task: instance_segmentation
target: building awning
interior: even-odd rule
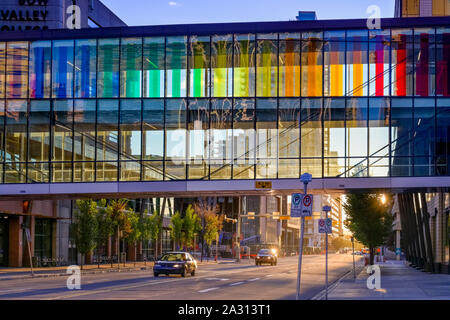
[[[30,216],[41,219],[45,219],[62,220],[70,220],[70,218],[56,217],[51,216],[47,216],[40,214],[33,214],[21,213],[5,211],[0,211],[0,217],[1,215],[12,216],[26,216],[24,217]]]

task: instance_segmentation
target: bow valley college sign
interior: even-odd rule
[[[0,8],[0,31],[14,31],[37,30],[45,30],[49,27],[45,25],[30,25],[27,23],[40,23],[44,23],[48,21],[48,12],[47,7],[49,0],[17,0],[18,6],[14,7],[10,9],[6,8]],[[3,22],[18,22],[18,25],[4,25]],[[21,23],[26,23],[26,25]]]

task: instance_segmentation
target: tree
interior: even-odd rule
[[[99,265],[99,256],[98,251],[99,247],[105,246],[108,240],[114,233],[114,223],[110,214],[106,208],[107,207],[105,199],[101,199],[97,204],[97,208],[98,208],[96,217],[98,229],[97,232],[97,255],[98,267]]]
[[[97,203],[91,200],[77,200],[76,204],[79,210],[75,212],[75,222],[71,224],[72,231],[77,249],[83,255],[84,259],[88,253],[89,255],[95,248],[97,243],[96,239],[97,235],[97,227],[98,227],[96,218],[97,212]],[[81,270],[83,267],[83,260],[81,263]]]
[[[170,235],[174,242],[174,247],[182,245],[183,237],[183,219],[178,211],[171,218],[170,224],[169,226],[171,231]]]
[[[183,240],[185,245],[189,248],[193,247],[193,241],[195,237],[196,231],[197,233],[200,229],[201,231],[200,219],[192,206],[190,204],[186,210],[185,216],[183,220],[184,240]]]
[[[154,242],[155,248],[155,254],[154,259],[156,260],[158,256],[158,249],[157,240],[162,229],[162,222],[163,224],[162,217],[157,213],[159,212],[156,212],[152,215],[147,217],[144,221],[145,224],[143,233],[144,239],[150,239]]]
[[[205,237],[207,229],[208,221],[210,222],[214,220],[211,219],[207,220],[206,216],[216,215],[216,206],[207,205],[204,200],[203,198],[202,201],[199,202],[194,205],[194,210],[200,219],[200,231],[202,247],[201,256],[201,261],[203,261],[204,250],[205,244]]]
[[[385,198],[389,199],[386,204],[382,204],[379,196],[375,194],[354,193],[347,195],[347,201],[343,206],[347,213],[347,217],[345,224],[357,240],[369,248],[370,258],[370,264],[373,265],[374,261],[375,248],[381,245],[385,242],[392,230],[393,217],[390,213],[390,209],[392,205],[392,197],[388,196]]]
[[[128,200],[124,199],[120,199],[118,200],[112,200],[106,209],[111,217],[115,230],[115,234],[117,241],[117,245],[116,249],[118,257],[118,265],[120,268],[120,239],[121,235],[126,238],[128,234],[132,231],[130,222],[127,218],[126,213],[128,202]]]
[[[205,225],[204,238],[208,248],[211,246],[213,240],[215,240],[218,233],[222,229],[223,225],[223,216],[220,216],[214,213],[209,212],[209,213],[205,215]]]
[[[142,231],[142,227],[141,229],[140,224],[141,220],[139,214],[132,210],[131,210],[127,212],[126,216],[131,230],[126,234],[125,238],[128,244],[132,244],[136,247],[137,241],[141,239]],[[134,260],[134,266],[136,262],[136,255],[134,255],[135,259]]]

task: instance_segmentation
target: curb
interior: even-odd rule
[[[142,267],[137,267],[133,268],[125,267],[119,269],[115,268],[99,270],[98,269],[90,270],[82,270],[80,275],[96,274],[100,274],[122,272],[148,271],[154,270],[152,266],[144,266]],[[64,272],[60,272],[58,273],[36,274],[35,273],[32,277],[31,274],[13,276],[6,276],[2,277],[0,272],[0,281],[25,279],[44,278],[66,276],[71,275]],[[208,262],[199,263],[199,265],[222,264],[227,263],[231,262],[219,262],[212,261]]]
[[[32,277],[31,274],[25,275],[14,276],[6,277],[8,276],[2,277],[0,275],[0,281],[7,280],[31,279],[38,278],[47,278],[54,277],[67,276],[71,274],[63,273],[50,273],[48,274],[34,274]],[[153,270],[153,268],[151,267],[143,267],[139,268],[125,268],[117,269],[95,270],[96,271],[85,270],[81,271],[81,275],[94,274],[101,274],[117,272],[127,272],[140,271]]]

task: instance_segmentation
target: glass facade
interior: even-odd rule
[[[320,32],[252,33],[88,39],[23,41],[0,42],[0,183],[204,180],[298,178],[302,172],[310,172],[315,177],[395,177],[449,175],[450,64],[450,27],[413,28],[369,30],[337,30]]]

